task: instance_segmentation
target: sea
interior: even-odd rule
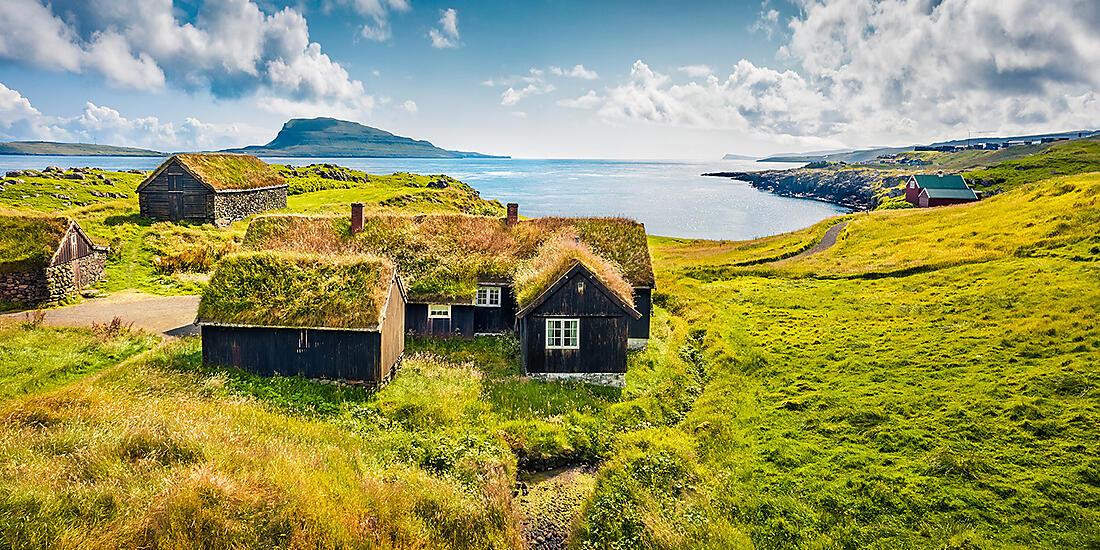
[[[390,159],[368,158],[264,158],[266,162],[303,166],[316,163],[332,163],[375,174],[387,174],[400,171],[422,174],[445,174],[472,185],[484,198],[519,203],[521,216],[621,216],[644,222],[648,234],[720,240],[745,240],[792,231],[848,211],[845,207],[819,201],[779,196],[752,188],[748,183],[727,178],[700,176],[704,172],[782,169],[799,166],[791,163],[764,163],[741,160],[700,162],[668,161],[548,159]],[[0,175],[8,170],[41,169],[47,166],[72,167],[94,167],[112,170],[156,168],[164,158],[152,157],[0,155]]]

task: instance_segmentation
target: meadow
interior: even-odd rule
[[[516,482],[544,469],[587,463],[597,472],[572,520],[572,548],[677,548],[1100,548],[1100,370],[1100,203],[1100,173],[1048,178],[1021,185],[980,203],[940,208],[869,212],[830,220],[792,233],[743,243],[649,237],[657,279],[650,345],[631,354],[625,389],[532,381],[520,376],[515,338],[407,341],[405,365],[391,383],[377,391],[292,378],[260,378],[237,371],[201,367],[197,339],[156,344],[143,335],[13,325],[0,334],[1,357],[58,356],[26,372],[6,371],[0,410],[0,545],[7,547],[222,547],[520,548],[525,510],[514,492]],[[812,256],[771,264],[807,249],[840,220],[850,221],[834,248]],[[69,369],[73,349],[93,363]],[[302,193],[343,193],[338,188]]]

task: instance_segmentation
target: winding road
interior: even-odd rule
[[[78,304],[45,310],[44,324],[52,326],[89,327],[94,323],[110,323],[114,317],[119,317],[126,324],[132,323],[134,328],[176,337],[198,334],[198,327],[194,324],[200,296],[159,296],[134,292],[121,292],[106,297],[89,299]],[[0,325],[26,319],[26,312],[0,314]]]
[[[835,245],[839,234],[850,222],[845,221],[832,226],[826,231],[821,240],[810,248],[794,256],[774,262],[772,264],[780,264],[798,260],[819,253],[828,249]]]

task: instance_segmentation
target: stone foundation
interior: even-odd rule
[[[223,226],[231,223],[265,211],[283,208],[287,207],[287,186],[280,187],[236,192],[220,192],[212,195],[212,205],[207,206],[212,209],[214,225]]]
[[[47,267],[43,270],[27,271],[0,274],[0,300],[29,305],[38,305],[62,302],[81,288],[91,285],[103,278],[106,265],[106,252],[97,252],[67,263]]]
[[[621,388],[625,387],[625,373],[528,373],[527,376],[533,379],[547,381],[577,381],[595,385],[608,386]]]

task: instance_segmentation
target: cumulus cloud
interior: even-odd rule
[[[448,48],[453,48],[458,46],[459,35],[457,17],[457,12],[454,8],[450,8],[443,11],[439,23],[439,28],[434,28],[429,31],[429,36],[432,46],[439,49]]]
[[[268,14],[251,0],[204,1],[191,22],[178,19],[171,0],[55,0],[47,4],[37,0],[6,0],[0,4],[0,26],[6,29],[0,36],[0,57],[35,67],[79,73],[98,73],[112,86],[152,91],[171,86],[190,91],[208,91],[218,98],[233,98],[261,92],[301,102],[338,103],[347,106],[366,104],[362,82],[351,79],[344,67],[325,54],[318,43],[310,41],[306,17],[291,7]],[[395,9],[408,4],[403,0],[357,0],[364,10]]]
[[[779,12],[774,9],[766,9],[767,2],[763,3],[765,7],[761,12],[757,21],[750,27],[750,31],[763,31],[768,39],[772,38],[778,26]]]
[[[825,138],[843,144],[901,143],[958,136],[973,128],[1008,133],[1092,127],[1100,117],[1100,72],[1095,69],[1100,63],[1100,7],[1092,0],[1037,2],[1021,0],[799,0],[801,14],[789,23],[790,39],[779,51],[793,69],[779,71],[741,60],[723,77],[685,71],[694,81],[678,82],[649,68],[642,60],[635,63],[626,82],[561,104],[595,110],[602,117],[693,127],[731,129],[768,136]]]
[[[588,70],[582,65],[578,64],[571,69],[563,69],[552,65],[549,69],[552,74],[559,76],[564,76],[578,78],[586,80],[594,80],[598,78],[598,74],[594,71]]]
[[[376,41],[387,41],[391,36],[389,18],[390,12],[405,12],[409,10],[410,6],[407,0],[336,0],[337,4],[349,7],[366,19],[360,28],[360,36],[366,39]]]
[[[164,122],[155,117],[127,118],[114,108],[88,102],[81,113],[73,118],[44,115],[17,91],[0,84],[0,138],[5,140],[28,139],[59,141],[93,142],[142,147],[168,151],[218,149],[259,142],[265,135],[265,129],[239,123],[208,123],[189,117],[178,123]]]
[[[401,104],[401,108],[405,111],[409,113],[414,113],[418,112],[418,107],[414,100],[407,100]]]
[[[542,84],[529,84],[528,86],[516,89],[517,88],[510,87],[503,92],[501,98],[501,104],[505,106],[512,106],[516,104],[525,97],[532,95],[539,95],[549,93],[556,89],[552,84],[544,83]]]

